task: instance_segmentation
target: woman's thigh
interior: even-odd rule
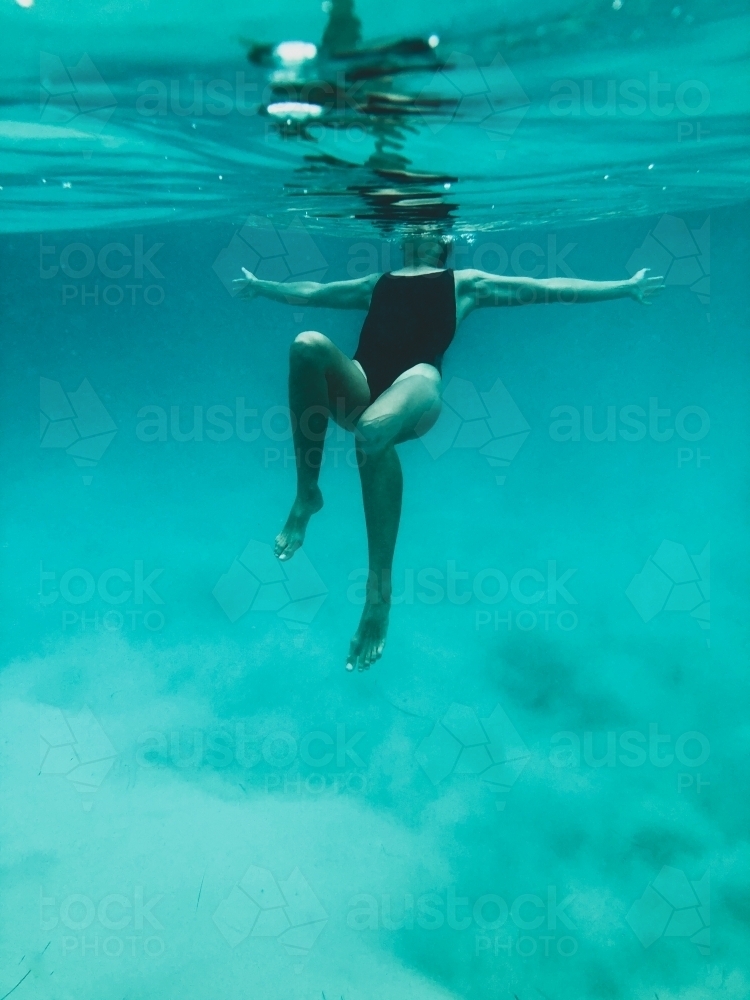
[[[326,336],[316,331],[307,331],[297,336],[292,347],[309,359],[312,366],[321,368],[325,376],[328,390],[329,411],[334,420],[349,431],[353,431],[357,421],[367,407],[370,401],[370,390],[362,368],[345,354]]]
[[[335,355],[333,363],[326,372],[328,387],[330,412],[336,423],[350,431],[354,431],[358,420],[370,403],[370,392],[367,380],[361,367],[332,344]]]
[[[389,444],[397,444],[423,435],[435,424],[440,412],[440,374],[432,365],[421,364],[401,374],[394,382],[363,414],[357,425],[357,437],[364,451],[377,451]]]

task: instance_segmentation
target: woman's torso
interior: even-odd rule
[[[373,290],[370,306],[361,331],[354,359],[364,368],[373,401],[402,373],[418,363],[429,363],[441,371],[442,355],[452,341],[456,327],[456,300],[454,271],[447,269],[406,274],[385,273],[379,278]]]

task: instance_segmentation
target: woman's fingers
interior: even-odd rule
[[[233,279],[233,287],[238,294],[245,297],[251,295],[253,284],[256,280],[254,275],[245,268],[241,267],[244,277]]]
[[[643,305],[652,305],[650,299],[658,292],[665,288],[664,280],[663,276],[652,276],[646,277],[646,274],[649,269],[642,269],[635,277],[639,279],[636,286],[638,299]]]

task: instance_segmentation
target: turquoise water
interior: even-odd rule
[[[521,1000],[744,1000],[750,991],[747,957],[746,652],[747,228],[747,16],[741,5],[625,3],[507,7],[360,4],[341,29],[356,53],[323,52],[327,15],[317,4],[269,5],[88,4],[5,6],[1,165],[4,293],[3,454],[3,787],[2,997],[37,998],[249,997],[339,1000],[465,998]],[[520,274],[619,280],[649,265],[667,286],[650,309],[630,300],[476,312],[463,324],[444,361],[443,416],[427,437],[400,447],[406,485],[385,656],[367,674],[346,674],[343,662],[361,611],[366,539],[351,435],[330,431],[321,480],[326,506],[312,521],[303,550],[282,568],[269,550],[294,494],[293,452],[286,406],[287,347],[299,331],[316,328],[353,353],[362,314],[232,298],[229,284],[243,263],[268,277],[332,280],[400,266],[399,235],[431,226],[454,235],[454,265]],[[319,57],[300,62],[272,55],[279,41],[316,43]],[[372,45],[383,37],[419,40],[387,52]]]

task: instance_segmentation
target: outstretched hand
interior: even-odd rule
[[[253,299],[257,293],[257,288],[258,280],[253,274],[243,267],[242,270],[244,277],[233,280],[233,291],[235,296],[247,299]]]
[[[632,296],[644,305],[651,305],[651,299],[654,295],[665,287],[663,276],[647,276],[650,268],[643,268],[636,273],[629,281]]]

